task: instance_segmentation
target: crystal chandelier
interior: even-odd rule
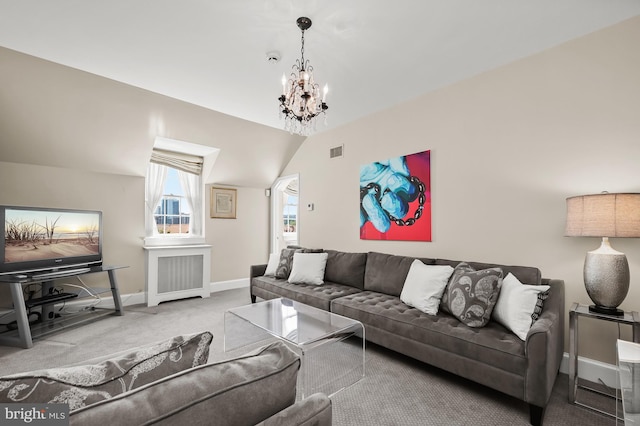
[[[306,17],[299,17],[296,22],[302,33],[301,42],[301,58],[293,65],[289,80],[283,74],[282,81],[283,92],[279,99],[280,119],[285,119],[285,130],[305,136],[309,135],[316,130],[316,119],[320,113],[324,116],[326,126],[326,111],[328,107],[325,101],[328,89],[327,85],[324,86],[322,98],[320,98],[319,85],[314,81],[313,68],[304,57],[304,32],[311,27],[312,21]]]

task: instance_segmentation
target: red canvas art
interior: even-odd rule
[[[370,240],[431,241],[431,202],[430,179],[430,150],[394,158],[361,166],[360,173],[360,239]]]

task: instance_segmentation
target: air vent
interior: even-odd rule
[[[341,145],[336,147],[330,148],[330,158],[338,158],[343,156],[343,146],[345,145]]]

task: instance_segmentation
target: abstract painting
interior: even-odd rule
[[[360,171],[360,239],[368,240],[431,241],[431,198],[430,175],[430,150],[375,162],[361,166]]]

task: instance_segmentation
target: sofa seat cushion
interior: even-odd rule
[[[333,300],[331,304],[332,312],[360,321],[365,325],[384,330],[390,333],[429,345],[468,358],[523,376],[526,372],[525,343],[497,322],[491,321],[483,328],[472,328],[465,325],[449,314],[428,315],[401,302],[399,298],[385,294],[367,291]],[[402,348],[390,348],[402,352]]]
[[[145,424],[164,425],[254,425],[293,404],[295,400],[297,376],[300,365],[300,358],[283,343],[278,341],[241,357],[203,365],[183,371],[130,391],[72,412],[70,416],[70,425],[141,425]]]
[[[269,293],[272,293],[282,297],[294,300],[304,304],[328,311],[330,307],[331,300],[348,295],[360,292],[362,290],[349,286],[326,281],[323,285],[303,284],[294,284],[282,279],[271,277],[260,276],[252,278],[252,284],[254,288],[254,292],[258,297],[262,297],[259,291],[255,291],[255,289],[262,289]]]

